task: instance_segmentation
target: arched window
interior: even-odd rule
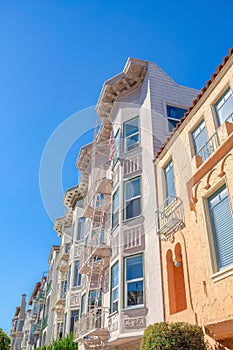
[[[186,309],[187,307],[186,294],[184,278],[183,264],[181,250],[181,246],[178,242],[175,247],[175,259],[173,259],[172,253],[169,249],[166,256],[167,264],[168,291],[169,299],[170,315]]]

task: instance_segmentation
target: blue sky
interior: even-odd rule
[[[29,297],[36,283],[47,269],[47,259],[51,245],[59,243],[52,223],[45,210],[40,196],[39,179],[39,168],[43,149],[54,130],[73,113],[96,104],[103,82],[121,71],[129,56],[149,60],[157,63],[178,83],[199,89],[203,86],[232,45],[232,22],[233,4],[231,0],[211,0],[190,2],[184,1],[136,1],[106,1],[72,0],[8,1],[0,0],[0,107],[1,129],[0,147],[1,157],[1,173],[0,182],[1,194],[0,205],[1,227],[0,231],[1,239],[0,252],[1,258],[0,325],[7,332],[10,328],[10,323],[16,307],[20,302],[21,294],[25,292]],[[72,186],[77,183],[77,173],[74,164],[80,146],[91,138],[93,132],[89,132],[71,148],[64,164],[62,175],[64,189]],[[85,126],[85,118],[80,118],[80,128]],[[60,216],[64,212],[60,198]]]

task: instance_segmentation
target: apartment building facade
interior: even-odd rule
[[[169,322],[184,321],[202,326],[210,343],[214,346],[215,340],[228,349],[233,349],[233,302],[232,298],[233,280],[233,182],[232,176],[233,168],[233,57],[233,49],[231,49],[228,56],[224,58],[223,62],[217,69],[195,100],[180,124],[158,153],[155,162],[155,170],[157,181],[158,208],[156,212],[157,220],[157,233],[161,240],[161,249],[165,315],[165,320]]]
[[[100,129],[91,144],[84,146],[81,150],[76,164],[81,176],[79,184],[66,192],[64,200],[67,211],[65,216],[57,219],[54,226],[61,238],[61,251],[67,251],[66,257],[62,256],[58,266],[59,271],[57,289],[59,297],[63,294],[59,309],[63,334],[74,330],[75,341],[79,343],[79,348],[125,348],[139,349],[141,338],[146,325],[164,320],[159,241],[154,232],[156,202],[151,194],[156,192],[153,165],[154,151],[159,149],[173,127],[187,109],[197,92],[196,90],[180,86],[173,81],[161,68],[152,63],[134,59],[129,59],[123,72],[105,83],[98,102],[97,111],[102,123]],[[144,271],[152,271],[148,275]]]
[[[21,305],[17,307],[13,318],[10,332],[11,344],[11,350],[20,350],[23,339],[23,329],[26,316],[26,294],[23,294],[21,300]]]
[[[52,246],[49,257],[48,261],[49,265],[49,269],[48,273],[44,273],[40,281],[36,283],[33,291],[28,302],[28,308],[25,312],[25,318],[22,330],[22,341],[19,347],[20,350],[33,350],[46,344],[50,344],[54,338],[54,312],[50,308],[50,300],[53,295],[53,291],[56,285],[56,275],[57,273],[54,266],[55,266],[56,258],[59,252],[60,248],[59,246]],[[26,309],[26,298],[25,300],[25,311]]]
[[[95,130],[92,142],[81,148],[76,164],[80,177],[79,183],[66,191],[64,198],[66,214],[55,221],[54,228],[60,238],[60,247],[51,248],[48,275],[31,299],[38,301],[39,291],[44,292],[44,306],[39,319],[43,324],[37,337],[33,326],[33,347],[24,348],[30,350],[40,345],[49,344],[55,339],[73,333],[79,349],[106,349],[139,350],[142,334],[147,325],[162,321],[185,321],[202,325],[211,344],[216,340],[228,348],[232,347],[232,300],[231,296],[232,282],[232,241],[230,232],[232,228],[232,180],[230,175],[232,171],[232,87],[232,51],[201,92],[177,84],[157,65],[150,62],[129,58],[123,72],[105,82],[98,101],[96,110],[101,122],[100,128]],[[25,321],[25,332],[31,333],[29,326]],[[154,153],[157,157],[154,163]]]

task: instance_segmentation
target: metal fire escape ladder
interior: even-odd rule
[[[102,310],[101,311],[102,304],[102,300],[100,299],[102,295],[102,285],[104,269],[104,262],[101,256],[92,255],[88,262],[89,268],[88,279],[88,283],[86,293],[86,312],[90,314],[90,318],[89,322],[92,324],[93,330],[97,329],[102,327],[102,322],[101,318]],[[97,187],[97,182],[98,178],[96,168],[96,127],[95,129],[94,142],[94,146],[92,150],[92,164],[93,173],[92,182],[93,194],[92,201],[93,211],[91,225],[89,234],[91,235],[89,244],[91,245],[90,252],[88,248],[88,254],[91,254],[92,251],[96,249],[101,242],[101,229],[104,229],[105,217],[105,211],[98,207],[101,205],[101,200],[100,195],[96,193]],[[102,338],[102,336],[97,334],[93,335],[89,334],[86,344],[87,349],[93,349],[100,348],[104,343],[105,339]],[[94,305],[89,303],[91,291],[95,291],[95,298]],[[94,236],[92,233],[97,231]]]

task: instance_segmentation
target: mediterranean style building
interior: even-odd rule
[[[232,222],[233,183],[230,177],[232,160],[232,147],[233,79],[232,71],[233,49],[201,92],[178,85],[156,64],[141,60],[129,58],[123,72],[105,82],[97,104],[96,111],[101,121],[100,127],[95,130],[92,142],[82,147],[77,158],[76,166],[80,174],[79,183],[66,191],[64,198],[66,214],[55,221],[54,228],[60,238],[60,247],[53,246],[50,252],[48,274],[36,285],[29,302],[31,309],[27,313],[24,327],[25,343],[31,338],[32,347],[26,346],[24,350],[32,350],[39,346],[51,344],[52,340],[72,333],[79,349],[106,349],[139,350],[144,329],[150,324],[163,321],[184,321],[202,326],[211,344],[216,340],[230,348],[233,331],[232,302]],[[43,298],[42,307],[37,307],[35,319],[31,318],[34,303],[38,303],[40,294]]]
[[[157,233],[161,238],[162,277],[163,283],[165,320],[169,322],[182,321],[198,324],[204,328],[210,342],[212,338],[228,348],[233,350],[233,299],[232,295],[233,283],[233,218],[232,214],[233,204],[233,93],[233,49],[229,54],[202,90],[165,144],[157,154],[155,162],[155,170],[157,181],[157,196],[158,208],[156,212],[157,222]]]

